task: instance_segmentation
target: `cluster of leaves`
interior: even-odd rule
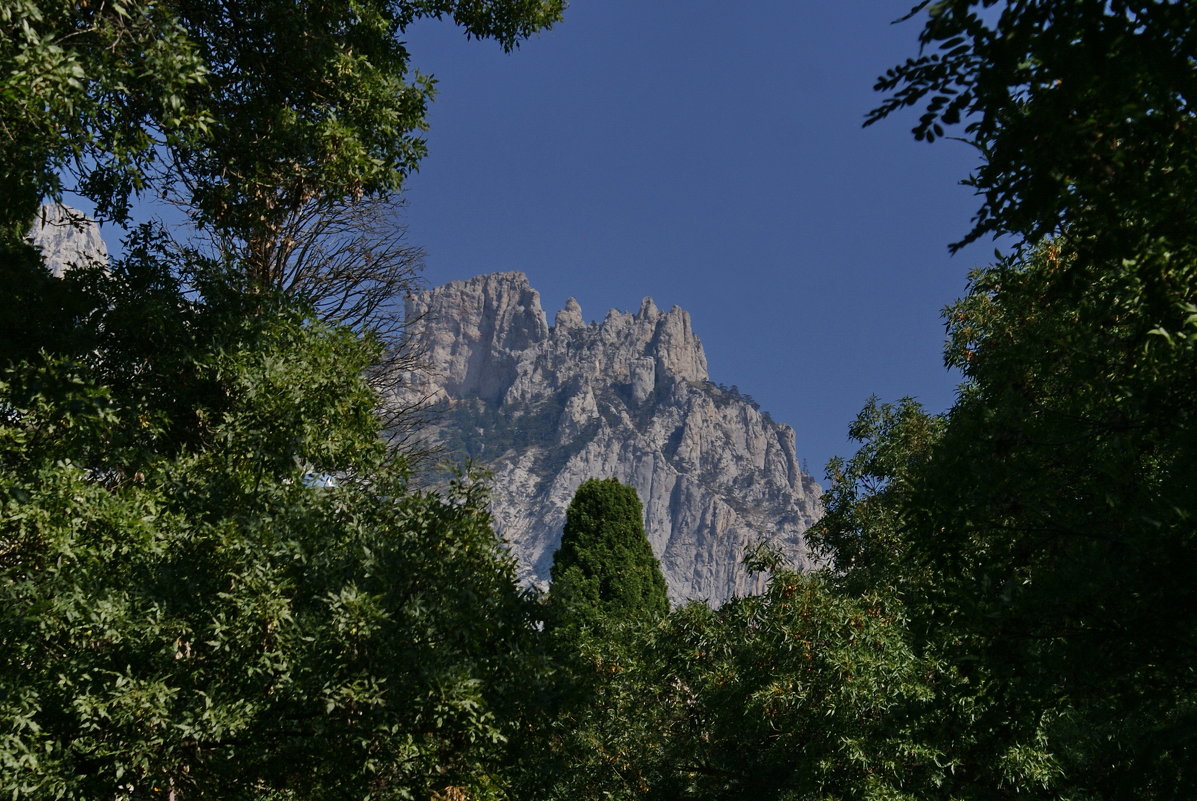
[[[776,567],[765,595],[732,601],[717,611],[692,604],[660,621],[594,606],[588,637],[571,639],[572,682],[528,749],[539,756],[529,797],[702,798],[1185,798],[1193,788],[1196,698],[1191,681],[1197,600],[1191,579],[1197,564],[1192,532],[1197,484],[1192,396],[1196,389],[1197,308],[1180,301],[1162,318],[1151,317],[1153,285],[1181,298],[1196,279],[1192,261],[1161,251],[1113,264],[1081,260],[1062,238],[1040,247],[1026,262],[1010,261],[973,274],[969,294],[949,310],[948,360],[967,377],[956,405],[944,415],[929,416],[914,401],[869,404],[851,429],[861,448],[851,460],[832,462],[825,518],[810,532],[814,543],[835,559],[835,569],[805,577]]]
[[[7,370],[0,440],[0,499],[6,521],[0,545],[0,791],[15,797],[147,797],[153,787],[196,798],[256,798],[284,790],[298,797],[425,797],[451,786],[483,799],[501,793],[502,694],[513,694],[530,631],[529,609],[516,589],[512,567],[498,550],[479,487],[462,482],[445,498],[411,490],[404,469],[380,446],[371,393],[362,376],[377,349],[346,330],[319,325],[280,302],[231,291],[226,277],[208,283],[212,265],[191,265],[196,288],[186,298],[156,256],[73,279],[111,290],[122,302],[110,306],[100,291],[90,325],[101,345],[83,358],[46,357]],[[128,317],[140,319],[168,299],[182,314],[153,316],[166,331],[135,360],[122,336]],[[161,400],[183,390],[172,407]]]
[[[66,0],[14,0],[0,8],[0,120],[0,235],[8,247],[25,235],[40,199],[62,195],[64,176],[74,174],[84,189],[115,213],[126,210],[130,193],[144,187],[157,138],[172,147],[207,137],[213,120],[209,113],[188,100],[202,90],[208,72],[196,46],[180,22],[173,4],[129,0],[77,3]]]
[[[460,481],[444,497],[413,490],[404,463],[384,446],[375,414],[378,397],[365,378],[387,344],[366,330],[408,265],[409,252],[359,232],[323,225],[362,222],[350,212],[395,190],[418,160],[431,79],[411,72],[401,34],[418,18],[449,16],[472,37],[490,37],[507,48],[560,17],[559,0],[298,3],[215,0],[17,0],[0,8],[0,274],[6,286],[0,316],[0,794],[15,798],[497,798],[505,796],[504,751],[533,630],[530,610],[495,539],[479,486]],[[38,205],[77,190],[105,216],[121,222],[139,191],[178,197],[222,245],[213,261],[151,229],[132,231],[120,262],[53,278],[24,239]],[[293,233],[317,244],[342,241],[372,268],[346,277],[330,259],[312,260]],[[319,322],[312,305],[345,325]]]
[[[733,600],[717,610],[696,602],[665,615],[664,584],[654,563],[655,582],[644,582],[641,566],[651,559],[634,490],[613,480],[584,482],[571,504],[565,533],[554,563],[544,642],[558,671],[537,685],[544,698],[519,737],[512,770],[518,795],[531,798],[702,799],[757,797],[796,798],[816,797],[919,798],[940,788],[955,764],[917,728],[928,727],[935,686],[959,680],[933,661],[919,658],[911,648],[900,601],[877,593],[844,593],[822,576],[804,575],[784,568],[776,555],[764,553],[755,561],[773,573],[766,594]]]
[[[901,604],[876,593],[855,598],[839,592],[823,578],[778,568],[763,595],[734,600],[716,611],[701,603],[688,604],[663,617],[625,615],[609,618],[566,641],[572,650],[557,657],[569,672],[569,682],[557,684],[555,701],[522,746],[523,764],[515,766],[521,796],[551,799],[584,798],[636,799],[831,798],[915,799],[937,795],[956,765],[923,734],[933,705],[934,687],[955,680],[935,663],[918,658],[908,643]]]
[[[568,508],[560,546],[554,556],[552,568],[551,622],[554,626],[569,629],[599,626],[604,620],[626,616],[658,616],[668,611],[666,584],[645,532],[642,507],[635,489],[613,479],[588,479],[580,485]]]
[[[906,604],[911,634],[923,652],[957,669],[968,684],[943,697],[960,733],[946,748],[962,763],[953,777],[963,795],[1003,786],[1053,797],[1180,798],[1195,786],[1193,724],[1197,701],[1190,682],[1197,603],[1190,578],[1197,564],[1192,534],[1197,480],[1191,457],[1197,446],[1192,410],[1195,309],[1181,302],[1163,319],[1148,317],[1151,284],[1170,286],[1172,297],[1184,297],[1197,279],[1192,262],[1161,251],[1113,264],[1080,260],[1063,240],[1053,240],[1023,264],[1012,262],[974,273],[969,295],[949,309],[949,361],[967,376],[958,401],[947,414],[931,418],[913,403],[868,406],[852,432],[863,444],[853,461],[834,464],[827,516],[815,529],[816,540],[838,559],[844,591],[889,586]]]
[[[868,116],[871,124],[907,107],[923,109],[913,132],[918,139],[933,140],[959,128],[983,159],[969,182],[983,199],[972,230],[960,245],[991,234],[1013,234],[1033,242],[1069,229],[1100,240],[1099,253],[1135,254],[1144,239],[1179,236],[1189,240],[1195,211],[1192,187],[1197,147],[1193,100],[1197,95],[1197,9],[1191,3],[1162,0],[1098,0],[1082,2],[971,0],[921,0],[909,16],[925,13],[926,23],[920,36],[921,54],[890,70],[876,85],[889,96]]]
[[[181,183],[183,201],[197,212],[200,221],[265,249],[283,221],[315,200],[370,197],[396,190],[426,151],[418,132],[426,127],[426,108],[434,90],[434,79],[413,70],[401,36],[418,19],[448,17],[471,37],[495,39],[505,50],[560,19],[563,0],[368,0],[316,4],[279,0],[248,3],[225,0],[93,0],[17,0],[0,11],[0,155],[0,226],[10,247],[23,236],[41,197],[59,198],[67,175],[104,216],[124,219],[134,193],[149,188],[162,193]]]

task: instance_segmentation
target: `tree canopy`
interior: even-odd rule
[[[605,618],[644,618],[665,613],[669,609],[665,581],[644,529],[642,507],[634,488],[613,479],[590,479],[580,485],[567,509],[561,544],[554,557],[551,573],[551,597],[556,623],[593,624]]]
[[[0,324],[0,783],[3,795],[22,798],[501,798],[507,791],[503,753],[534,617],[495,538],[479,485],[464,480],[440,495],[411,487],[406,463],[384,445],[366,372],[381,356],[380,340],[367,327],[377,303],[324,274],[326,293],[286,297],[269,258],[290,217],[321,208],[341,208],[394,191],[424,151],[418,137],[433,81],[413,71],[400,36],[418,18],[448,16],[470,36],[493,38],[507,49],[559,17],[560,2],[191,2],[20,0],[0,6]],[[152,225],[127,230],[122,260],[53,278],[25,239],[38,203],[68,188],[83,194],[106,216],[121,223],[138,192],[173,195],[218,236],[241,243],[206,256]],[[403,267],[403,252],[387,252],[369,280],[385,287]],[[312,314],[323,301],[362,313],[338,326]]]
[[[1193,242],[1194,197],[1191,188],[1197,150],[1193,100],[1197,95],[1197,9],[1189,2],[1109,0],[1085,2],[970,0],[921,0],[909,15],[924,17],[919,55],[889,70],[876,85],[887,97],[867,118],[870,124],[909,106],[922,111],[914,130],[916,138],[930,141],[957,132],[977,149],[982,162],[969,180],[983,200],[965,243],[990,234],[1012,234],[1032,241],[1070,229],[1080,237],[1097,237],[1108,254],[1133,255],[1147,242],[1164,236],[1176,245]]]
[[[509,716],[495,713],[522,672],[518,657],[530,632],[531,610],[517,592],[511,564],[500,555],[479,488],[464,484],[446,498],[415,491],[381,442],[364,370],[378,354],[369,340],[317,323],[278,298],[265,308],[213,264],[178,265],[146,243],[108,271],[68,274],[68,281],[89,282],[95,309],[81,324],[95,334],[89,360],[47,357],[8,368],[0,385],[0,497],[5,519],[0,550],[0,792],[22,798],[149,798],[152,788],[179,798],[260,798],[427,797],[451,787],[483,799],[502,794],[501,748]],[[192,291],[183,295],[179,272],[188,274]]]
[[[960,763],[946,786],[963,798],[1007,791],[1053,798],[1184,798],[1195,785],[1191,676],[1194,649],[1192,576],[1197,560],[1191,534],[1197,479],[1193,469],[1194,421],[1184,397],[1191,396],[1197,267],[1193,219],[1193,86],[1197,56],[1192,3],[942,1],[920,3],[912,14],[925,13],[921,55],[886,73],[877,86],[890,94],[869,119],[870,123],[907,106],[922,106],[915,137],[932,140],[959,125],[982,159],[971,180],[983,201],[966,242],[991,233],[1017,237],[1019,252],[971,275],[968,296],[945,311],[949,338],[945,361],[965,376],[956,405],[932,419],[911,402],[866,407],[853,432],[864,444],[852,461],[833,463],[827,515],[813,533],[836,559],[845,591],[888,585],[904,600],[916,646],[964,680],[941,698],[943,746]]]
[[[421,132],[435,80],[415,69],[401,37],[419,19],[448,17],[470,37],[493,39],[507,49],[560,19],[564,0],[419,0],[297,3],[292,0],[170,0],[106,0],[83,4],[62,0],[17,0],[0,8],[0,172],[0,231],[10,247],[24,236],[38,203],[70,187],[95,203],[100,215],[123,219],[136,192],[178,192],[203,222],[264,245],[284,218],[316,200],[383,194],[397,189],[425,152]]]

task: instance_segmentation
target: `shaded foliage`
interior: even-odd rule
[[[929,418],[912,405],[867,408],[853,431],[865,444],[851,463],[834,465],[827,517],[814,529],[814,538],[835,556],[845,587],[891,586],[904,598],[919,647],[956,667],[969,685],[943,702],[960,705],[956,722],[964,736],[954,747],[962,793],[981,793],[996,787],[1026,793],[1038,787],[1045,797],[1182,798],[1194,787],[1192,725],[1196,701],[1189,678],[1197,636],[1191,625],[1197,605],[1190,577],[1197,566],[1192,530],[1197,483],[1191,457],[1196,447],[1191,405],[1197,308],[1181,302],[1165,321],[1146,317],[1142,287],[1150,281],[1175,282],[1179,297],[1194,280],[1191,263],[1156,253],[1118,264],[1081,262],[1063,239],[1043,247],[1026,264],[1010,263],[974,273],[970,294],[949,309],[949,361],[967,376],[958,401],[944,417]]]
[[[346,330],[325,327],[277,302],[254,298],[254,314],[244,313],[248,295],[230,290],[224,277],[205,285],[209,265],[190,265],[202,289],[188,298],[170,289],[162,260],[133,257],[90,281],[110,285],[124,306],[99,302],[87,327],[99,343],[84,359],[47,358],[6,372],[0,426],[0,496],[5,522],[0,538],[0,778],[4,793],[31,798],[143,797],[155,787],[181,798],[260,798],[276,791],[306,798],[421,798],[452,787],[482,798],[502,795],[501,747],[516,685],[532,628],[509,562],[500,556],[478,486],[461,483],[448,498],[412,491],[377,436],[373,396],[361,377],[376,350]],[[137,303],[169,303],[186,313],[147,316],[169,329],[137,354],[122,337],[122,316]],[[161,398],[171,386],[186,392],[167,405]]]
[[[883,580],[905,586],[915,634],[967,674],[977,706],[966,721],[994,751],[1038,753],[1050,770],[1032,783],[996,771],[982,749],[973,753],[968,793],[1037,788],[1046,797],[1184,798],[1192,794],[1194,779],[1192,665],[1195,647],[1193,572],[1194,422],[1183,398],[1192,395],[1197,249],[1192,222],[1194,11],[1192,4],[1164,2],[1006,3],[946,0],[918,4],[913,14],[926,14],[922,54],[882,77],[877,87],[891,94],[869,119],[875,121],[905,106],[923,107],[915,136],[932,139],[958,123],[983,159],[972,179],[984,201],[966,242],[988,233],[1017,235],[1023,253],[972,275],[969,295],[948,310],[948,360],[966,379],[957,403],[941,420],[880,429],[869,453],[897,455],[849,472],[822,533],[853,583]],[[864,511],[880,509],[884,523],[872,527]],[[915,437],[916,427],[937,431],[933,439]],[[853,561],[861,553],[885,558]]]
[[[586,688],[540,725],[541,741],[533,743],[534,767],[519,786],[525,797],[641,799],[833,798],[916,799],[936,793],[953,766],[949,758],[927,746],[911,727],[923,721],[912,713],[927,707],[938,667],[917,659],[906,640],[900,605],[877,594],[854,598],[832,591],[823,579],[777,568],[764,595],[733,600],[718,610],[694,602],[655,622],[612,621],[608,635],[578,640],[575,685]]]
[[[888,96],[867,118],[870,124],[909,106],[923,111],[914,129],[915,138],[931,141],[960,129],[964,140],[975,145],[983,161],[969,180],[984,201],[963,244],[990,234],[1012,234],[1032,241],[1070,229],[1082,237],[1094,237],[1095,252],[1121,257],[1137,253],[1144,242],[1161,237],[1193,245],[1194,198],[1191,189],[1197,146],[1192,103],[1197,94],[1197,8],[1186,2],[1107,0],[1084,2],[970,0],[922,0],[910,14],[925,17],[920,54],[889,70],[876,84]]]

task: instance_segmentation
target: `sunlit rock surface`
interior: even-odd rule
[[[108,253],[97,223],[78,211],[64,205],[48,204],[41,207],[30,234],[30,241],[41,250],[45,265],[55,276],[62,277],[71,267],[97,264],[106,265],[108,261]]]
[[[675,602],[698,598],[714,603],[762,589],[762,577],[748,574],[741,563],[747,549],[764,540],[778,545],[796,567],[811,566],[803,533],[820,515],[820,486],[799,468],[793,429],[770,420],[751,400],[709,381],[705,354],[687,312],[677,307],[663,312],[647,297],[635,314],[611,310],[601,322],[587,324],[573,297],[548,326],[539,296],[522,273],[510,271],[451,283],[411,297],[408,306],[409,334],[427,353],[432,373],[413,377],[412,391],[436,397],[443,412],[435,435],[459,458],[469,456],[494,471],[493,513],[499,533],[510,543],[525,579],[544,585],[561,535],[565,509],[579,484],[587,479],[614,477],[635,487],[644,505],[646,528]]]

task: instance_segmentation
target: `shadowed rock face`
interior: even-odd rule
[[[612,310],[601,323],[585,324],[579,304],[571,297],[549,328],[537,294],[522,273],[501,273],[454,282],[410,298],[408,306],[409,333],[427,352],[434,374],[413,377],[413,391],[434,395],[445,411],[435,435],[460,456],[471,456],[494,472],[493,510],[497,531],[510,543],[525,579],[544,586],[562,532],[565,510],[577,487],[586,479],[614,477],[635,487],[644,505],[646,528],[675,602],[700,598],[714,603],[761,589],[762,578],[748,574],[741,564],[746,549],[763,540],[773,541],[798,567],[811,565],[803,533],[820,514],[820,487],[798,467],[793,429],[774,422],[748,399],[709,382],[706,358],[687,313],[676,306],[664,313],[647,297],[635,315]]]

